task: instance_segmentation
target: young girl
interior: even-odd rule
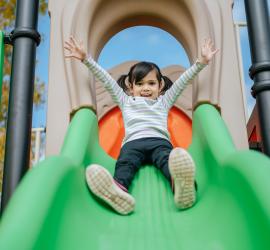
[[[124,121],[125,133],[119,157],[116,163],[114,177],[112,177],[108,171],[100,165],[92,164],[86,168],[86,180],[91,191],[106,202],[120,214],[127,214],[133,211],[135,206],[135,199],[128,193],[128,189],[136,173],[142,164],[147,162],[153,164],[161,171],[171,184],[174,195],[174,200],[177,207],[181,209],[185,209],[191,207],[195,202],[196,197],[195,182],[195,165],[189,153],[185,150],[181,148],[174,148],[170,142],[170,138],[167,125],[168,113],[170,109],[186,86],[211,60],[218,50],[214,48],[212,41],[208,39],[205,40],[201,50],[201,57],[172,84],[169,78],[162,75],[159,68],[156,64],[148,62],[141,62],[132,66],[128,74],[121,76],[117,82],[89,56],[88,58],[82,43],[77,41],[72,37],[65,44],[64,48],[70,52],[65,58],[74,58],[79,60],[86,65],[93,74],[104,86],[109,92],[116,103],[121,109]],[[129,91],[129,95],[125,93]]]

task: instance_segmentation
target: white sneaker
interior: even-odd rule
[[[189,153],[185,149],[179,148],[174,148],[171,152],[169,156],[169,170],[173,180],[174,190],[174,200],[177,207],[181,209],[185,209],[191,207],[195,203],[196,197],[196,193],[194,185],[195,171],[195,165],[193,160]]]
[[[114,182],[113,178],[107,169],[106,169],[101,166],[96,164],[92,164],[86,168],[86,180],[89,187],[92,192],[107,203],[114,209],[119,213],[125,215],[133,211],[135,206],[135,199],[131,195],[124,191]]]

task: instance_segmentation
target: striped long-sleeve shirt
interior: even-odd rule
[[[125,136],[123,140],[122,145],[130,141],[141,138],[154,137],[164,138],[170,141],[170,137],[167,124],[169,111],[190,80],[192,80],[206,65],[197,62],[184,72],[174,83],[170,89],[166,91],[164,95],[160,95],[156,100],[148,99],[144,97],[137,96],[135,97],[127,95],[114,79],[110,75],[110,74],[99,65],[90,57],[84,60],[83,62],[108,91],[112,97],[114,102],[118,105],[122,112],[125,130]]]

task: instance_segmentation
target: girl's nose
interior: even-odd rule
[[[144,84],[143,86],[143,90],[149,90],[149,88],[148,84]]]

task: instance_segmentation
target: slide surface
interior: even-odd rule
[[[23,179],[3,214],[0,225],[0,249],[17,250],[41,249],[60,250],[82,250],[86,249],[101,250],[164,250],[197,249],[217,250],[226,249],[231,250],[270,249],[270,201],[269,197],[270,189],[269,177],[270,173],[270,159],[255,151],[236,151],[226,127],[219,114],[213,106],[205,104],[198,107],[194,114],[192,143],[189,149],[197,165],[198,199],[196,204],[193,208],[183,211],[177,210],[174,205],[172,192],[166,179],[152,166],[144,166],[138,173],[130,190],[136,201],[135,212],[127,216],[118,215],[109,207],[90,193],[84,179],[84,171],[86,166],[92,163],[97,163],[107,167],[112,174],[115,160],[107,155],[100,147],[98,143],[98,133],[96,116],[89,110],[83,108],[74,117],[67,132],[60,156],[49,157],[32,169]]]

